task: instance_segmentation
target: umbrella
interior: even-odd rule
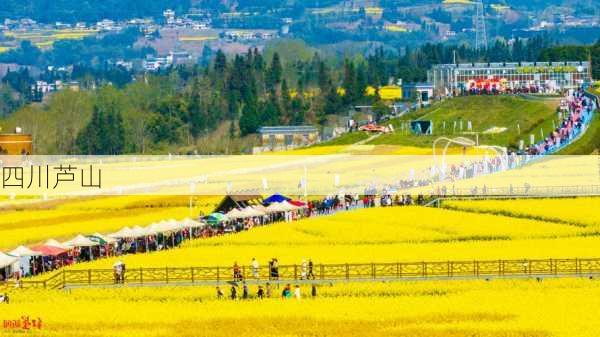
[[[99,243],[88,238],[82,235],[77,235],[76,237],[69,241],[62,243],[66,246],[71,247],[90,247],[99,245]]]
[[[19,260],[17,257],[0,252],[0,268],[4,268],[9,266],[13,264]]]
[[[37,246],[31,247],[31,250],[41,253],[41,255],[46,256],[57,256],[65,253],[69,250],[53,246],[45,245],[39,245]]]
[[[10,255],[18,257],[37,256],[38,256],[42,255],[40,254],[42,253],[34,251],[24,246],[20,246],[13,250],[14,251],[9,252]]]
[[[213,213],[206,217],[206,219],[207,223],[213,225],[223,222],[228,220],[228,217],[221,213]]]
[[[275,202],[279,203],[285,201],[290,200],[290,198],[284,196],[278,193],[276,193],[272,195],[264,200],[263,199],[263,204],[267,205]]]

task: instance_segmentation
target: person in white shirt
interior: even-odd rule
[[[254,259],[253,257],[251,264],[252,272],[252,274],[255,279],[259,279],[259,264],[255,257]]]
[[[300,299],[301,298],[301,294],[299,285],[296,285],[294,291],[294,296],[296,299]]]

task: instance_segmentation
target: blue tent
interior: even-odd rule
[[[280,202],[287,201],[291,200],[291,199],[282,195],[278,193],[276,193],[263,200],[263,203],[266,205],[276,202]]]

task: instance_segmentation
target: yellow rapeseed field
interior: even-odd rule
[[[399,262],[430,260],[434,261],[487,259],[584,257],[597,257],[600,240],[595,229],[566,224],[496,215],[416,207],[375,208],[345,212],[330,216],[323,216],[290,223],[281,223],[253,229],[247,232],[187,242],[177,249],[150,254],[130,255],[120,258],[131,267],[198,266],[214,265],[229,266],[235,261],[247,265],[254,256],[264,265],[270,258],[277,257],[281,264],[297,264],[307,257],[318,263]],[[98,268],[109,268],[115,262],[109,258],[72,266],[79,269]]]
[[[273,288],[273,298],[259,300],[255,298],[256,286],[250,286],[250,300],[217,299],[213,287],[91,289],[83,289],[68,291],[47,291],[31,290],[12,293],[10,305],[0,305],[0,318],[19,321],[23,315],[42,322],[41,329],[33,328],[25,335],[38,336],[322,336],[358,336],[447,337],[470,336],[508,337],[587,336],[594,337],[600,334],[597,313],[600,308],[600,284],[597,280],[579,279],[546,279],[539,283],[534,280],[454,281],[444,282],[440,281],[422,282],[318,285],[316,299],[311,298],[308,286],[301,287],[302,299],[283,299],[279,297],[281,289]],[[22,329],[4,329],[1,336],[24,336]],[[230,286],[224,284],[221,289],[228,295]]]
[[[492,213],[521,217],[534,218],[558,222],[566,222],[584,226],[596,226],[600,225],[600,217],[598,216],[600,208],[600,198],[557,198],[553,199],[530,199],[508,200],[472,200],[448,201],[443,204],[450,208],[468,211]]]

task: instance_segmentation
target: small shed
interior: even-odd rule
[[[260,135],[262,147],[272,150],[298,147],[301,146],[307,146],[315,143],[319,141],[319,130],[313,126],[263,126],[258,131]]]
[[[416,98],[417,102],[424,103],[428,103],[433,96],[434,87],[432,83],[407,83],[403,85],[403,98],[408,100]]]
[[[221,213],[225,214],[235,208],[242,209],[246,208],[248,206],[261,205],[263,201],[262,195],[255,194],[253,195],[226,195],[213,212],[217,213]]]

